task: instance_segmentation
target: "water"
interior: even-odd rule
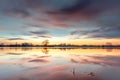
[[[0,80],[120,80],[120,49],[50,49],[42,48],[44,49],[38,48],[0,48]]]

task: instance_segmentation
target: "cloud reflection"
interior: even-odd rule
[[[119,74],[120,66],[120,58],[119,54],[115,55],[116,51],[119,52],[119,50],[114,50],[113,48],[112,52],[107,52],[106,50],[100,49],[94,50],[96,49],[74,49],[66,50],[52,49],[48,49],[49,51],[49,55],[42,52],[41,49],[32,49],[24,50],[20,49],[17,50],[14,48],[10,50],[9,49],[5,49],[1,50],[1,54],[5,54],[5,56],[0,56],[0,68],[1,72],[3,69],[3,72],[11,69],[15,69],[17,71],[13,71],[14,76],[9,76],[9,78],[5,80],[103,80],[109,80],[107,79],[104,78],[111,76],[109,74],[109,72],[113,72],[111,73],[114,74],[118,77],[119,80],[119,76],[116,73],[117,70]],[[8,73],[8,75],[5,75],[6,79],[8,76],[10,74],[12,73]],[[109,79],[110,80],[117,80],[114,78],[115,79],[111,78],[113,79]],[[0,76],[1,77],[1,73],[2,74],[4,73],[0,72]],[[20,53],[22,54],[20,55],[16,55]],[[0,78],[0,80],[3,80],[5,79],[2,79]],[[11,56],[11,55],[15,55],[16,56]],[[14,58],[12,61],[11,58]],[[101,76],[101,72],[102,70],[102,74]],[[7,54],[9,53],[10,55]],[[7,69],[6,67],[7,65]],[[106,67],[107,65],[107,69]],[[4,66],[4,70],[3,68]],[[116,68],[116,72],[115,70]],[[45,50],[46,52],[46,49]],[[106,77],[103,77],[104,76]]]
[[[30,62],[37,62],[48,63],[50,61],[43,59],[34,59],[29,61]]]
[[[79,59],[77,59],[73,58],[75,59],[71,59],[69,60],[73,63],[86,64],[92,64],[106,66],[120,66],[120,62],[119,64],[120,60],[120,57],[118,56],[86,56],[86,57]]]

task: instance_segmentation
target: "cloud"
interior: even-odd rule
[[[30,31],[30,33],[37,35],[45,35],[49,33],[50,32],[46,30],[43,30],[39,31]]]
[[[21,9],[14,9],[12,10],[7,10],[6,13],[7,14],[11,16],[15,16],[24,18],[31,16],[31,15],[27,10]],[[15,14],[16,14],[17,15],[15,15]]]
[[[26,39],[20,38],[7,38],[7,40],[24,40]]]
[[[39,28],[44,28],[45,26],[41,24],[25,24],[27,28],[28,27]]]
[[[86,36],[85,38],[120,38],[120,27],[119,26],[117,27],[100,27],[99,29],[89,30],[77,30],[70,32],[70,35],[77,35]],[[80,36],[78,36],[78,37],[79,37]]]
[[[118,4],[120,1],[116,0],[107,0],[103,1],[99,0],[95,1],[97,0],[70,0],[68,1],[64,0],[58,1],[60,0],[50,0],[52,1],[46,0],[38,0],[34,1],[30,0],[26,0],[22,1],[18,0],[18,2],[13,0],[11,1],[15,4],[12,5],[16,7],[15,8],[11,8],[9,12],[11,12],[15,15],[19,15],[19,13],[22,15],[30,17],[34,19],[41,19],[41,20],[45,19],[50,20],[52,19],[52,22],[55,18],[55,20],[62,21],[68,21],[81,20],[85,18],[87,19],[91,18],[92,19],[99,16],[97,15],[105,12],[109,12],[109,10],[114,10],[115,7],[118,11],[119,4]],[[36,15],[38,17],[32,17]],[[18,6],[14,5],[17,4],[18,4]],[[51,17],[49,16],[47,15],[51,15]],[[31,14],[33,15],[28,15]],[[44,16],[46,17],[41,17]]]
[[[119,11],[120,4],[119,6],[120,2],[119,0],[78,0],[34,0],[36,1],[30,0],[10,0],[12,1],[6,0],[1,0],[0,2],[1,12],[6,13],[3,15],[8,15],[14,17],[32,22],[34,22],[30,27],[28,24],[28,27],[45,28],[59,28],[68,29],[69,27],[70,31],[72,28],[74,31],[69,33],[72,35],[77,35],[79,39],[82,36],[80,35],[85,36],[85,38],[119,38],[120,36],[120,31],[119,26],[120,20],[119,15],[120,17],[120,9]],[[30,33],[40,35],[48,34],[50,32],[42,31],[38,32],[32,31]],[[82,25],[80,24],[86,24],[89,26]],[[39,25],[36,25],[36,23],[39,23]],[[94,24],[92,25],[91,24],[92,22]],[[81,29],[84,28],[85,28],[85,30]],[[77,25],[79,26],[75,26],[75,24]],[[91,27],[91,25],[92,26],[92,30]],[[90,24],[90,27],[89,25]]]
[[[68,1],[64,0],[58,1],[60,0],[50,0],[52,1],[46,0],[38,0],[34,1],[30,0],[23,0],[25,1],[21,0],[23,1],[19,0],[15,1],[16,0],[13,0],[8,4],[12,3],[13,5],[11,6],[15,6],[15,8],[11,8],[11,13],[12,11],[14,15],[17,11],[17,13],[21,13],[27,15],[25,14],[29,15],[29,13],[33,13],[31,11],[40,13],[40,14],[43,13],[52,15],[53,13],[54,17],[58,17],[61,16],[61,18],[67,17],[68,19],[67,15],[69,16],[73,16],[73,13],[78,13],[80,14],[76,16],[74,15],[76,19],[77,17],[80,18],[77,16],[81,16],[81,17],[85,15],[87,16],[91,16],[92,15],[96,16],[97,13],[101,13],[105,11],[105,10],[109,11],[109,9],[113,10],[113,8],[118,8],[119,6],[119,4],[118,4],[120,1],[116,0],[103,0],[105,1],[97,0],[98,1],[94,0],[70,0]],[[68,18],[70,19],[70,18],[72,19],[73,17]],[[14,5],[16,4],[19,6]],[[8,0],[6,1],[10,2]]]
[[[39,36],[37,37],[46,38],[52,38],[52,36]]]
[[[35,35],[33,38],[51,38],[53,37],[48,35],[51,33],[50,30],[40,30],[38,31],[29,31],[29,33]]]

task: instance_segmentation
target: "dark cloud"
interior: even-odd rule
[[[36,12],[40,10],[41,11],[43,11],[40,13],[45,13],[50,11],[51,13],[52,14],[58,14],[67,16],[69,12],[70,13],[72,17],[72,14],[71,13],[81,12],[79,14],[79,16],[83,16],[85,14],[89,15],[90,17],[93,13],[94,17],[96,13],[97,12],[101,13],[106,10],[108,11],[109,9],[113,10],[113,8],[118,8],[119,6],[119,4],[118,4],[120,1],[118,0],[96,0],[98,1],[94,0],[68,0],[70,1],[62,0],[50,0],[52,1],[46,0],[35,0],[37,1],[29,0],[16,0],[18,1],[13,0],[8,4],[13,4],[10,6],[15,6],[15,8],[11,8],[14,10],[11,10],[11,12],[15,10],[15,14],[16,12],[25,14],[27,13],[27,14],[29,13],[25,11],[27,11],[30,10]],[[6,0],[6,3],[10,1]],[[67,15],[64,14],[67,13]],[[56,15],[54,16],[57,17]],[[29,12],[31,13],[30,11]]]
[[[120,1],[116,0],[103,0],[105,1],[97,0],[98,1],[94,0],[76,0],[76,2],[72,3],[75,5],[69,6],[65,6],[60,9],[57,9],[59,10],[49,12],[48,14],[53,15],[53,18],[55,18],[55,20],[64,21],[72,21],[74,22],[82,20],[88,20],[86,21],[90,20],[88,21],[92,20],[93,21],[101,15],[105,13],[111,12],[111,11],[118,12],[119,10],[118,6],[119,4],[117,3],[120,3]],[[110,14],[113,15],[114,15],[114,13]],[[69,0],[68,3],[69,5]],[[115,10],[116,8],[116,11]]]
[[[46,27],[44,25],[40,24],[26,24],[25,23],[26,27],[30,27],[41,28]]]
[[[52,38],[52,36],[42,35],[38,35],[34,37],[32,37],[37,39],[40,38]]]
[[[119,19],[120,13],[120,9],[119,11],[120,5],[120,0],[34,0],[36,1],[30,0],[10,0],[12,1],[6,0],[1,0],[0,3],[0,7],[3,12],[9,15],[10,15],[21,18],[22,19],[26,19],[29,21],[37,22],[41,24],[40,26],[35,24],[32,25],[32,27],[36,27],[39,28],[44,27],[42,28],[48,27],[61,28],[59,27],[74,29],[74,31],[69,34],[73,35],[77,35],[80,37],[81,35],[85,35],[87,39],[88,38],[120,38],[120,27],[119,29],[120,23],[120,17]],[[87,22],[94,23],[97,25],[93,25],[94,29],[90,30],[91,26],[79,26],[76,27],[72,24],[82,24],[79,22]],[[40,35],[48,34],[50,32],[44,31],[32,31],[29,33]],[[83,30],[80,28],[85,28],[84,27],[88,30]],[[89,23],[84,23],[87,24],[89,25]],[[43,37],[45,36],[40,36]]]
[[[73,12],[83,9],[89,5],[91,1],[89,0],[76,0],[76,1],[75,5],[71,6],[66,8],[66,7],[60,10],[63,12],[68,12],[66,13],[71,12]]]
[[[31,15],[27,10],[21,9],[14,9],[11,11],[12,10],[8,11],[10,10],[6,11],[9,12],[7,14],[14,16],[16,15],[14,15],[15,13],[18,17],[22,17],[23,18],[31,16]]]
[[[30,33],[37,35],[45,35],[51,33],[49,31],[45,30],[42,30],[38,31],[30,31]]]
[[[53,38],[50,36],[39,36],[37,37],[46,38]]]
[[[35,35],[35,37],[32,37],[37,39],[38,38],[52,38],[52,36],[49,36],[50,32],[50,30],[41,30],[37,31],[30,31],[31,34]]]
[[[33,27],[38,28],[41,30],[33,31],[29,31],[29,35],[32,35],[30,34],[35,35],[32,37],[37,39],[38,38],[52,38],[52,36],[48,35],[52,32],[50,30],[46,28],[46,30],[42,27],[38,26],[40,25],[29,24]],[[27,27],[28,27],[28,26],[27,25]]]
[[[98,1],[94,0],[68,0],[70,1],[62,0],[50,0],[52,1],[46,0],[35,0],[37,1],[29,0],[21,0],[23,1],[17,0],[18,1],[12,0],[13,3],[10,4],[14,4],[12,5],[16,7],[14,8],[13,9],[12,7],[11,12],[13,12],[13,14],[18,15],[19,12],[20,14],[25,16],[29,15],[29,17],[31,17],[30,13],[34,13],[33,14],[32,16],[36,15],[34,14],[50,15],[54,18],[57,18],[58,21],[59,19],[64,20],[66,17],[68,21],[69,20],[75,21],[73,20],[75,19],[79,19],[77,20],[84,18],[82,17],[89,19],[87,18],[92,18],[92,19],[99,16],[97,15],[99,14],[115,10],[116,7],[116,11],[119,10],[119,5],[120,1],[116,0],[103,0],[105,1],[97,0]],[[48,16],[44,17],[44,18],[48,18],[46,17]],[[18,6],[15,5],[17,4]],[[41,15],[40,17],[42,17]]]
[[[120,27],[119,26],[117,27],[100,27],[99,29],[91,30],[76,30],[71,32],[70,35],[85,35],[87,39],[88,38],[120,38]]]
[[[26,39],[20,38],[9,38],[6,40],[24,40]]]

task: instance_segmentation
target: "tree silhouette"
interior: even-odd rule
[[[44,40],[42,43],[43,46],[48,46],[49,42],[49,40]]]

